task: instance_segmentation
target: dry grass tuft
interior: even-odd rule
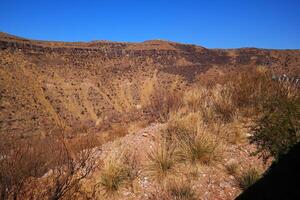
[[[164,181],[166,177],[167,177],[171,174],[175,174],[175,165],[176,163],[175,150],[174,146],[168,142],[163,138],[160,138],[153,150],[148,154],[148,162],[144,169],[146,174],[156,181],[160,182]]]
[[[130,176],[130,168],[125,164],[121,158],[115,157],[111,157],[104,161],[104,166],[101,172],[99,186],[100,184],[101,189],[103,189],[106,195],[111,196],[113,196],[117,194],[121,188],[129,178]]]
[[[200,110],[202,108],[203,104],[204,101],[207,95],[207,90],[203,89],[205,88],[194,88],[184,93],[184,102],[185,104],[191,111],[196,112]]]
[[[255,168],[250,168],[243,172],[236,178],[238,183],[239,187],[244,190],[246,189],[255,183],[261,176],[261,172]]]
[[[198,198],[195,192],[192,187],[192,185],[190,182],[183,180],[175,180],[172,179],[168,180],[164,188],[159,188],[155,191],[151,193],[148,199],[151,200],[194,200],[198,199]]]
[[[234,144],[239,144],[243,143],[247,141],[247,137],[246,133],[249,132],[249,131],[245,124],[241,121],[241,117],[237,115],[234,115],[231,123],[225,124],[225,126],[223,126],[225,137],[225,138],[229,143]]]
[[[184,181],[175,181],[173,180],[168,183],[166,187],[167,194],[174,200],[197,200],[196,195],[193,189],[192,190],[192,185],[190,182]]]
[[[195,135],[186,135],[186,137],[181,139],[179,142],[177,150],[177,155],[179,158],[179,160],[187,162],[194,163],[199,162],[203,164],[210,164],[214,162],[215,161],[219,161],[222,156],[220,149],[221,149],[221,144],[214,135],[206,133],[199,133],[199,132]]]
[[[214,109],[215,112],[222,121],[227,122],[231,122],[232,118],[236,112],[236,106],[235,106],[233,101],[232,100],[232,92],[228,86],[224,85],[225,86],[217,85],[212,91],[212,93]]]
[[[164,89],[160,89],[156,88],[153,92],[150,99],[149,109],[154,118],[159,120],[159,121],[163,122],[167,121],[169,117],[169,113],[178,111],[183,105],[181,94],[177,92],[171,91]]]
[[[200,122],[200,116],[196,113],[190,113],[186,115],[181,116],[180,114],[176,113],[174,113],[170,118],[170,119],[167,124],[167,126],[163,133],[163,137],[165,137],[167,141],[174,142],[176,142],[181,139],[186,137],[186,135],[195,134],[195,133]]]
[[[239,167],[238,163],[234,162],[232,163],[228,163],[230,164],[226,165],[226,169],[229,174],[232,175],[237,175],[238,171],[238,165]]]
[[[186,108],[189,112],[198,113],[201,117],[204,122],[209,122],[214,121],[215,115],[214,111],[212,94],[211,90],[201,87],[196,87],[192,89],[185,92],[184,99],[184,103],[186,107]]]

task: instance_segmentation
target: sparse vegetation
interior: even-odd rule
[[[276,160],[300,140],[300,89],[290,84],[272,80],[269,67],[244,67],[221,69],[216,66],[217,73],[213,73],[213,81],[209,81],[206,72],[200,75],[197,57],[188,60],[188,56],[196,47],[192,47],[183,59],[171,55],[166,59],[164,54],[156,54],[163,60],[158,62],[151,56],[144,59],[142,55],[135,59],[130,52],[128,58],[114,58],[112,54],[107,59],[97,55],[97,51],[92,51],[85,55],[89,62],[81,62],[80,56],[69,55],[60,57],[59,53],[45,57],[41,54],[29,53],[40,56],[27,58],[26,51],[17,53],[1,51],[1,63],[5,67],[0,69],[2,87],[0,96],[4,99],[0,106],[4,113],[0,120],[0,199],[97,199],[104,195],[106,199],[128,195],[128,199],[133,198],[144,198],[141,193],[150,191],[151,187],[157,187],[157,191],[148,198],[164,200],[191,200],[201,198],[196,195],[199,180],[210,181],[202,170],[208,173],[214,170],[222,170],[224,176],[235,177],[241,189],[245,189],[254,183],[260,176],[260,171],[254,168],[240,171],[245,164],[238,159],[237,163],[223,164],[223,155],[246,157],[254,145],[258,148],[257,153],[265,159],[272,158]],[[130,126],[132,121],[148,126],[150,121],[163,130],[152,129],[148,132],[143,132],[125,145],[132,142],[134,148],[120,151],[124,139],[141,129],[141,126]],[[70,129],[67,134],[64,129],[38,133],[37,137],[31,135],[32,129],[20,136],[11,130],[23,131],[23,127],[49,130],[60,117],[64,118],[62,124]],[[71,65],[76,62],[76,70],[70,72],[62,67],[53,68],[45,64],[51,71],[35,68],[35,63],[53,61]],[[122,44],[111,45],[123,47],[129,52],[131,48],[138,49],[140,45]],[[92,191],[92,197],[87,197],[86,188],[95,186],[96,191]],[[163,50],[171,47],[170,55],[178,45],[167,43]],[[142,147],[135,147],[136,140],[145,140]],[[243,59],[244,55],[232,52],[236,60]],[[89,181],[89,176],[96,170],[96,180]],[[111,48],[108,42],[102,48]],[[90,47],[86,47],[75,52],[81,52]],[[183,46],[178,53],[186,51]],[[115,155],[107,154],[107,149]],[[207,84],[198,84],[207,80]],[[16,126],[20,129],[9,129]],[[178,59],[181,64],[176,66]],[[97,70],[100,65],[104,68]],[[81,64],[85,70],[81,71]]]

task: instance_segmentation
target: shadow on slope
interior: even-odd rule
[[[273,200],[278,199],[283,200],[292,199],[300,199],[299,185],[300,175],[300,142],[291,149],[289,153],[281,157],[277,163],[273,163],[264,177],[251,186],[244,192],[240,196],[235,199],[237,200]]]

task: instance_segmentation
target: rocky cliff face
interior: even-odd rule
[[[205,73],[210,70],[233,70],[248,66],[264,65],[273,69],[274,73],[298,73],[300,65],[300,50],[271,50],[250,48],[238,49],[207,49],[199,46],[182,44],[172,42],[156,40],[139,43],[123,43],[102,41],[86,42],[54,42],[30,40],[0,33],[0,107],[1,113],[0,117],[1,133],[18,133],[29,134],[46,132],[58,122],[63,123],[68,126],[72,127],[84,124],[97,127],[102,122],[115,116],[142,107],[147,101],[145,97],[153,85],[164,87],[174,90],[183,90],[201,78],[205,78]]]

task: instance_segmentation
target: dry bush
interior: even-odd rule
[[[215,123],[219,119],[225,122],[230,122],[232,118],[236,111],[236,108],[232,100],[232,92],[228,86],[224,85],[220,85],[218,84],[213,87],[209,89],[204,88],[199,86],[193,88],[185,93],[184,98],[184,102],[187,109],[191,112],[196,112],[200,113],[204,122],[211,123]]]
[[[175,151],[173,144],[163,138],[160,138],[157,142],[154,148],[148,155],[148,161],[144,168],[144,170],[145,174],[149,176],[153,179],[159,182],[165,181],[163,180],[170,175],[175,173],[175,166],[176,162]]]
[[[174,112],[178,110],[182,107],[183,104],[181,95],[179,92],[171,91],[165,89],[159,88],[161,89],[155,88],[152,94],[150,99],[150,103],[148,107],[151,113],[154,118],[159,120],[159,121],[163,122],[167,121],[168,117],[169,117],[169,113]]]
[[[224,78],[225,79],[224,84],[227,87],[231,94],[232,101],[236,108],[241,109],[244,111],[248,111],[250,113],[245,113],[251,116],[256,115],[264,109],[265,104],[273,98],[278,95],[278,92],[282,90],[282,84],[272,80],[272,74],[267,70],[261,70],[254,68],[246,68],[239,71],[234,71],[227,74]]]
[[[0,165],[0,179],[1,199],[8,199],[11,195],[16,200],[19,192],[23,187],[27,178],[31,176],[32,171],[30,166],[30,169],[25,169],[21,172],[22,167],[27,160],[23,158],[23,152],[27,152],[28,146],[17,145],[14,143],[14,139],[8,138],[5,141],[5,138],[1,138],[0,142],[1,146]]]
[[[252,127],[252,132],[253,134],[250,139],[252,143],[256,144],[258,147],[257,153],[260,153],[266,161],[270,157],[274,157],[275,159],[279,159],[279,157],[286,153],[296,144],[300,141],[300,96],[299,89],[295,88],[292,91],[281,87],[281,90],[278,90],[271,100],[265,103],[263,112],[260,117],[256,119],[255,123]]]
[[[1,191],[1,199],[6,199],[11,198],[16,199],[20,198],[21,192],[25,184],[29,184],[31,177],[40,177],[45,173],[51,168],[61,163],[61,157],[55,156],[52,156],[52,153],[56,155],[58,144],[54,139],[44,140],[36,139],[34,138],[30,140],[28,139],[22,139],[15,137],[6,135],[2,135],[1,142],[0,178],[1,184],[0,183]]]
[[[184,93],[184,102],[186,106],[187,106],[190,111],[195,112],[199,111],[202,107],[203,106],[206,99],[208,95],[208,93],[206,89],[200,87],[196,87],[189,90]]]
[[[155,74],[154,77],[148,78],[146,79],[142,85],[140,85],[140,94],[141,102],[142,106],[146,106],[150,104],[150,100],[154,90],[157,83],[157,78]]]
[[[133,151],[129,149],[128,149],[124,151],[123,157],[124,163],[127,167],[130,173],[128,175],[128,185],[129,185],[131,190],[134,194],[135,191],[135,188],[133,184],[134,181],[137,177],[139,173],[139,170],[141,165],[140,160],[138,157],[138,153]]]
[[[1,150],[2,158],[0,163],[1,199],[10,199],[39,198],[55,200],[65,198],[66,196],[70,197],[79,189],[81,181],[85,178],[95,169],[96,165],[92,158],[92,152],[87,147],[91,146],[86,143],[78,144],[77,149],[72,149],[62,131],[58,134],[52,134],[48,137],[41,139],[32,138],[28,139],[21,139],[10,137],[5,137],[1,142]],[[40,181],[36,178],[42,177],[45,173],[50,174],[40,180],[44,183],[38,187],[34,186]]]
[[[63,155],[62,160],[62,164],[53,169],[53,176],[50,177],[50,183],[47,187],[47,194],[51,200],[56,200],[65,198],[72,199],[73,195],[80,191],[81,183],[84,179],[88,177],[98,166],[93,156],[93,150],[88,148],[93,145],[91,140],[77,144],[77,148],[73,150],[62,135],[59,140],[62,145],[60,149],[60,154]]]

